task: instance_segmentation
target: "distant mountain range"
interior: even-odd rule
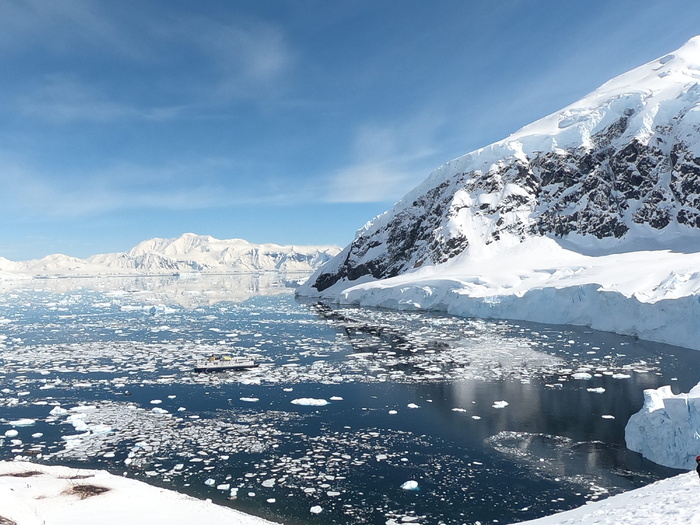
[[[266,244],[254,244],[241,239],[220,240],[210,236],[187,233],[179,237],[170,239],[156,238],[144,241],[127,252],[95,255],[85,259],[61,255],[50,255],[40,259],[16,262],[0,257],[0,279],[27,276],[92,275],[154,274],[186,272],[217,273],[233,273],[266,271],[289,272],[310,272],[320,267],[340,251],[338,246],[305,246]]]

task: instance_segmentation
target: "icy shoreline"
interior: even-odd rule
[[[553,239],[541,237],[529,239],[521,244],[479,258],[460,256],[445,264],[422,268],[388,279],[359,282],[342,281],[321,292],[311,286],[318,272],[297,290],[298,295],[322,297],[343,304],[409,310],[435,310],[459,316],[517,320],[582,326],[700,350],[700,325],[691,321],[700,317],[700,253],[685,253],[654,249],[591,256],[565,248]]]
[[[51,525],[121,525],[126,522],[135,525],[152,525],[196,522],[237,524],[242,525],[269,525],[275,523],[203,500],[199,500],[176,492],[151,486],[143,482],[113,475],[97,470],[72,468],[17,461],[1,461],[0,466],[0,499],[3,503],[0,516],[19,525],[40,525],[50,519]],[[658,525],[683,523],[698,524],[700,519],[694,512],[699,482],[693,472],[671,478],[568,511],[522,523],[529,525],[582,524],[614,524],[625,523],[629,525],[654,523]],[[98,489],[80,491],[84,487],[97,487]]]

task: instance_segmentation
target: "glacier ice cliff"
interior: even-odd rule
[[[689,393],[673,394],[670,386],[664,386],[657,389],[644,390],[644,404],[641,410],[630,418],[625,429],[625,436],[627,448],[640,453],[646,458],[656,463],[670,467],[682,469],[695,469],[695,457],[700,454],[700,382]]]

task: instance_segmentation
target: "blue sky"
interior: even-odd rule
[[[126,250],[148,237],[175,237],[185,232],[284,244],[348,244],[362,224],[384,211],[444,162],[507,136],[524,125],[568,105],[611,78],[677,48],[700,31],[700,4],[695,0],[593,0],[583,1],[401,0],[240,0],[122,0],[115,2],[80,0],[0,0],[0,255],[17,261],[57,252],[77,256]]]

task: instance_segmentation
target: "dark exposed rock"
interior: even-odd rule
[[[625,139],[633,109],[628,109],[614,122],[591,137],[584,147],[538,151],[506,157],[485,169],[455,174],[411,200],[412,206],[400,206],[379,226],[365,230],[350,246],[347,258],[337,269],[320,274],[313,286],[321,292],[344,278],[351,281],[365,275],[380,279],[394,276],[422,265],[443,263],[459,255],[476,243],[487,245],[509,236],[521,240],[530,235],[564,236],[574,233],[599,238],[620,238],[630,231],[631,225],[644,225],[660,230],[675,222],[700,230],[700,159],[683,139],[674,135],[674,127],[657,125],[654,129],[657,134],[643,141],[636,137]]]

